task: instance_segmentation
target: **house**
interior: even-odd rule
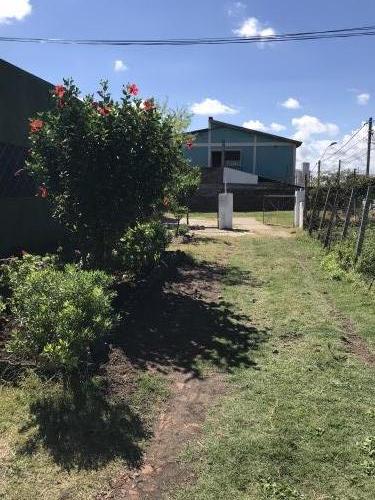
[[[204,210],[216,209],[216,203],[217,193],[222,191],[226,183],[228,190],[235,193],[234,199],[235,209],[260,209],[261,199],[264,194],[289,194],[294,193],[296,165],[296,150],[302,143],[295,140],[215,120],[210,116],[207,128],[195,130],[188,133],[194,138],[185,153],[193,165],[201,167],[202,171],[202,185],[196,197],[193,201],[193,208]]]
[[[34,197],[37,190],[33,180],[23,170],[29,146],[28,136],[29,132],[29,119],[34,116],[40,111],[48,110],[52,104],[50,96],[53,85],[5,61],[0,59],[0,210],[0,255],[8,255],[21,249],[40,251],[55,247],[63,232],[51,218],[47,200]]]

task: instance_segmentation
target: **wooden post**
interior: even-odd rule
[[[350,221],[351,213],[351,209],[353,202],[354,198],[355,188],[352,188],[347,208],[345,220],[342,233],[341,240],[344,240],[347,236]]]
[[[319,230],[318,228],[319,234],[319,238],[321,235],[321,230],[322,230],[326,214],[327,208],[328,203],[331,189],[331,187],[329,187],[327,193],[323,210],[322,216],[320,221]]]
[[[331,240],[332,230],[334,227],[336,219],[337,204],[339,192],[339,188],[337,188],[331,212],[331,214],[326,234],[324,242],[324,248],[330,247]]]
[[[368,221],[369,210],[373,195],[373,186],[369,186],[367,190],[366,198],[365,199],[361,223],[357,240],[355,252],[355,261],[356,263],[362,252],[363,245],[365,234],[366,229]]]
[[[316,193],[315,197],[310,213],[310,217],[308,231],[311,236],[313,229],[313,225],[316,211],[317,205],[318,207],[319,191],[319,184],[316,191]]]
[[[320,185],[321,169],[321,160],[318,161],[318,165],[317,182],[317,187],[319,190]]]

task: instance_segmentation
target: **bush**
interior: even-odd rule
[[[41,197],[49,197],[53,210],[53,216],[63,224],[71,238],[74,248],[81,252],[85,262],[101,266],[107,264],[111,257],[112,250],[126,230],[140,220],[148,220],[162,205],[165,194],[178,172],[188,164],[184,156],[185,138],[183,131],[187,123],[185,115],[180,112],[167,111],[159,106],[151,99],[143,100],[137,97],[138,89],[135,84],[124,87],[121,101],[115,102],[110,95],[106,82],[102,82],[97,101],[91,95],[80,100],[80,91],[69,79],[63,85],[56,86],[52,96],[55,106],[49,111],[40,114],[30,122],[31,150],[26,169],[37,180]]]
[[[25,359],[33,360],[40,366],[67,374],[77,373],[86,368],[90,358],[90,352],[93,345],[111,329],[114,319],[111,303],[114,294],[110,289],[112,279],[101,271],[83,271],[72,265],[68,265],[59,270],[51,265],[44,265],[39,269],[36,258],[27,258],[13,264],[11,272],[8,270],[12,295],[9,301],[10,311],[14,315],[15,325],[7,346],[9,351]]]
[[[348,238],[335,244],[333,248],[333,253],[343,270],[348,271],[354,268],[355,262],[354,255],[355,257],[355,244],[356,236],[357,235],[353,234]]]
[[[158,222],[150,222],[146,223],[138,223],[134,228],[130,228],[120,240],[115,251],[115,260],[118,267],[124,272],[135,277],[139,277],[150,271],[159,262],[162,255],[171,240],[170,236],[164,225]]]
[[[375,236],[373,233],[370,239],[370,234],[365,241],[363,248],[362,253],[359,259],[358,258],[357,270],[361,273],[371,278],[375,278]]]

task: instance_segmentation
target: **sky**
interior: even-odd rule
[[[375,36],[354,39],[242,45],[183,47],[101,47],[66,45],[0,43],[0,57],[53,83],[60,83],[64,77],[73,77],[84,94],[95,92],[101,79],[108,79],[114,95],[118,99],[123,83],[136,82],[144,98],[152,96],[173,108],[183,108],[191,112],[191,129],[206,127],[208,117],[301,140],[303,145],[298,152],[298,162],[309,161],[314,164],[332,142],[344,141],[375,112],[375,82],[372,64],[375,44]],[[375,2],[371,0],[316,0],[309,2],[298,0],[190,0],[186,2],[171,0],[106,0],[0,0],[0,36],[29,37],[119,39],[242,36],[260,35],[266,37],[281,33],[375,25]]]

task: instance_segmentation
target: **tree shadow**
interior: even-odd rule
[[[230,371],[239,366],[257,366],[252,354],[268,337],[268,331],[256,329],[247,315],[236,313],[232,305],[221,298],[220,282],[227,286],[244,285],[255,287],[261,286],[260,282],[249,273],[233,266],[228,268],[219,264],[198,263],[179,251],[177,267],[175,262],[168,266],[166,279],[145,290],[141,290],[138,294],[128,294],[123,289],[119,299],[126,308],[123,322],[114,340],[115,344],[123,349],[132,363],[143,368],[150,365],[160,370],[170,368],[190,372],[200,377],[200,363],[205,361],[219,369]]]
[[[102,390],[91,382],[87,382],[80,394],[75,394],[70,391],[59,389],[38,397],[33,400],[30,405],[30,421],[21,429],[21,433],[27,433],[27,440],[18,452],[32,455],[40,444],[47,449],[56,463],[65,469],[96,469],[116,458],[121,458],[131,467],[138,467],[142,461],[142,451],[139,445],[140,441],[149,436],[149,432],[145,430],[139,417],[123,402],[112,402],[108,401]]]

